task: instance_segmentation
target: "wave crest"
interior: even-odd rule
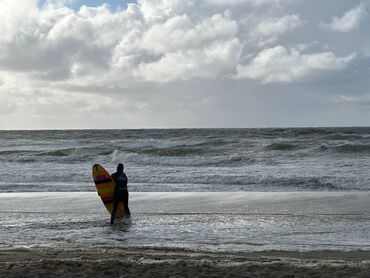
[[[190,157],[172,156],[143,155],[139,153],[128,153],[116,150],[112,153],[112,162],[116,162],[125,161],[129,163],[137,164],[142,165],[152,165],[175,166],[220,166],[224,165],[231,166],[235,166],[246,163],[253,163],[255,159],[239,155],[229,155],[207,156],[194,156]]]
[[[353,153],[366,152],[370,152],[370,144],[357,144],[347,143],[335,147],[335,150],[339,151],[337,152]]]

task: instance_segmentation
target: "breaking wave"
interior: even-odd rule
[[[236,154],[232,155],[204,156],[202,156],[197,151],[196,155],[192,152],[185,151],[186,155],[181,151],[170,152],[171,155],[165,155],[161,151],[157,150],[155,151],[156,155],[143,155],[140,153],[127,153],[116,150],[112,153],[112,162],[117,163],[121,161],[126,161],[126,163],[129,163],[145,165],[153,165],[176,166],[215,166],[220,165],[235,166],[240,165],[244,163],[253,163],[255,159],[242,156]]]
[[[175,157],[194,156],[206,154],[207,150],[197,147],[199,148],[179,147],[175,147],[173,148],[163,148],[165,149],[158,148],[142,149],[144,150],[137,149],[137,153],[143,154],[154,155],[164,157],[162,156]]]
[[[336,151],[340,152],[351,153],[370,152],[370,144],[357,144],[347,143],[345,144],[339,145],[334,147]]]
[[[77,147],[75,148],[71,148],[59,149],[44,151],[38,152],[34,155],[41,156],[57,156],[55,157],[64,156],[79,156],[90,155],[88,156],[95,155],[108,155],[112,153],[112,150],[110,150],[103,148],[95,147],[81,148]]]
[[[346,143],[338,145],[333,145],[323,144],[320,146],[320,150],[325,151],[331,151],[339,153],[342,153],[350,155],[350,154],[369,153],[370,151],[370,144],[352,143]]]
[[[96,163],[101,164],[110,172],[114,171],[118,162],[124,163],[130,182],[138,184],[136,190],[211,191],[269,191],[306,190],[310,191],[363,190],[370,190],[369,156],[370,152],[370,128],[292,129],[263,129],[135,130],[122,130],[38,131],[26,132],[22,131],[0,132],[0,162],[5,166],[0,168],[0,175],[7,177],[0,185],[0,191],[16,188],[20,192],[35,189],[49,191],[69,190],[74,191],[95,189],[91,176],[91,166]]]

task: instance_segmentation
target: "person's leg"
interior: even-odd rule
[[[115,217],[118,206],[119,200],[118,202],[116,195],[113,202],[113,211],[112,209],[110,224],[113,224],[114,222]]]
[[[127,189],[126,191],[125,189],[124,193],[123,197],[124,195],[123,202],[125,211],[128,216],[130,216],[130,211],[128,206],[129,196]]]

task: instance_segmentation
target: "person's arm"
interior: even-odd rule
[[[111,177],[115,184],[114,191],[115,194],[117,189],[117,184],[118,184],[116,179],[116,175],[114,174],[112,174]]]
[[[127,189],[128,187],[127,188],[128,183],[128,179],[126,174],[124,172],[125,180],[125,185]]]

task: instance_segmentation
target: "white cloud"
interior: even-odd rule
[[[145,19],[150,22],[161,21],[174,16],[184,14],[190,11],[195,6],[194,0],[189,0],[185,1],[181,0],[139,0],[138,3],[141,11]]]
[[[260,46],[265,46],[263,45],[274,43],[282,35],[290,31],[292,31],[299,27],[304,23],[298,15],[288,15],[278,18],[270,18],[259,20],[249,35],[251,41],[256,43]],[[250,22],[245,23],[250,25]]]
[[[86,84],[104,87],[104,86],[139,83],[146,80],[159,83],[196,78],[229,78],[237,73],[238,78],[253,78],[264,82],[281,81],[288,82],[311,75],[312,70],[336,70],[344,68],[350,59],[337,57],[333,52],[304,54],[299,46],[287,48],[283,46],[266,48],[266,44],[275,44],[284,33],[291,32],[303,25],[304,20],[297,14],[271,16],[271,9],[264,18],[259,10],[258,17],[253,14],[253,6],[282,4],[289,0],[266,1],[262,0],[234,0],[229,5],[248,5],[245,16],[235,15],[217,0],[210,0],[201,4],[195,1],[165,0],[141,0],[136,4],[130,4],[126,10],[118,11],[111,11],[108,6],[89,7],[83,6],[77,11],[68,8],[59,1],[51,1],[39,8],[36,0],[20,4],[16,1],[4,0],[0,4],[7,9],[1,9],[0,26],[0,66],[4,72],[8,70],[25,73],[24,77],[41,82],[49,80],[55,83],[62,82],[78,86]],[[343,18],[352,18],[365,8],[363,4],[346,14]],[[212,6],[213,14],[199,14],[206,5]],[[249,65],[245,62],[257,49],[259,53]]]
[[[329,30],[335,32],[349,32],[355,29],[359,26],[361,22],[366,16],[367,15],[366,6],[363,2],[361,4],[354,8],[348,11],[341,17],[334,16],[331,18],[331,22],[327,23],[321,23],[320,26],[322,29]]]
[[[299,17],[298,15],[290,15],[279,18],[275,18],[260,22],[257,26],[255,33],[264,36],[273,36],[278,34],[282,34],[290,30],[292,30],[296,28],[302,24],[302,22]]]
[[[324,52],[309,54],[302,53],[299,49],[294,48],[288,49],[282,46],[276,46],[276,47],[265,49],[258,53],[257,55],[249,64],[245,65],[239,66],[237,70],[237,78],[247,78],[260,80],[264,83],[279,82],[290,82],[310,78],[317,75],[318,77],[324,71],[342,70],[352,61],[356,54],[354,54],[344,57],[338,57],[332,52]]]
[[[237,36],[238,26],[237,22],[226,17],[220,14],[219,13],[195,23],[190,20],[189,17],[185,15],[172,17],[169,20],[162,24],[156,24],[152,26],[143,34],[142,42],[142,48],[147,50],[156,54],[163,54],[181,49],[191,49],[204,46],[215,41],[227,40]]]
[[[238,64],[250,54],[246,52],[249,46],[259,47],[267,43],[273,43],[283,34],[300,26],[303,22],[297,14],[254,19],[255,26],[246,26],[241,17],[234,17],[233,13],[222,7],[221,2],[209,0],[206,4],[193,1],[167,0],[141,0],[136,4],[130,4],[126,10],[118,11],[111,11],[108,6],[88,7],[82,6],[77,12],[63,5],[63,1],[51,1],[39,8],[36,0],[27,2],[23,5],[16,1],[4,0],[1,5],[7,7],[0,18],[0,65],[1,69],[28,73],[27,77],[32,79],[36,78],[40,81],[64,82],[80,86],[85,83],[98,86],[108,86],[112,84],[134,84],[145,80],[159,83],[196,78],[206,78],[231,77],[235,72]],[[250,6],[272,5],[287,2],[280,0],[270,1],[258,0],[240,0],[230,3],[237,5],[248,4],[247,14],[253,14],[253,10]],[[205,4],[214,8],[212,14],[199,15]],[[246,38],[240,33],[245,31],[250,35]]]
[[[160,82],[159,83],[177,80],[187,80],[198,77],[199,78],[205,77],[212,78],[222,75],[235,68],[238,63],[241,52],[241,45],[238,39],[231,39],[231,40],[213,44],[201,49],[172,52],[164,55],[160,60],[150,63],[143,63],[139,65],[138,75],[149,81]]]
[[[110,11],[107,6],[92,8],[83,6],[79,11],[73,11],[60,4],[54,5],[50,3],[38,9],[36,1],[27,1],[28,5],[14,4],[15,0],[1,3],[7,7],[7,11],[2,13],[10,16],[0,18],[0,46],[1,50],[0,59],[0,66],[5,69],[25,72],[29,71],[34,75],[44,79],[57,80],[68,80],[68,82],[77,82],[89,80],[99,82],[113,78],[117,78],[121,81],[129,79],[135,76],[141,78],[137,74],[140,65],[140,72],[144,65],[148,64],[147,70],[155,63],[171,60],[167,57],[190,55],[191,53],[202,56],[202,51],[211,48],[222,47],[223,43],[237,39],[238,26],[237,22],[222,14],[218,14],[202,17],[196,20],[190,18],[186,13],[191,14],[191,2],[159,0],[154,3],[150,1],[143,0],[136,4],[130,4],[127,10],[116,12]],[[147,20],[154,20],[156,12],[161,15],[161,21],[148,23]],[[173,66],[178,64],[177,60]]]

